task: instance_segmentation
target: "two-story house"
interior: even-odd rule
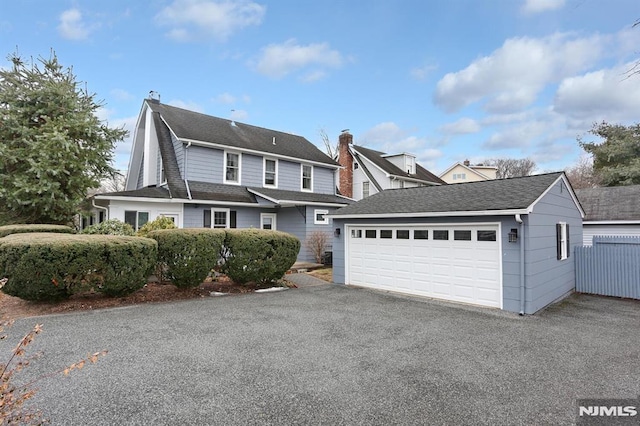
[[[446,184],[445,182],[416,162],[416,156],[409,153],[389,154],[353,144],[353,136],[344,130],[339,137],[338,148],[338,162],[342,167],[339,171],[339,190],[342,195],[359,200],[387,189],[395,189]]]
[[[134,132],[132,149],[124,191],[95,195],[94,205],[105,212],[108,219],[119,219],[130,224],[136,229],[162,215],[173,219],[178,227],[253,228],[281,230],[297,236],[303,244],[298,261],[313,261],[313,255],[304,242],[313,231],[321,231],[331,234],[331,219],[325,216],[338,208],[349,204],[353,200],[336,194],[335,173],[340,166],[304,137],[227,120],[163,104],[154,99],[145,99]]]
[[[439,175],[441,179],[450,184],[468,182],[482,181],[496,179],[497,171],[497,167],[482,164],[472,165],[468,159],[463,162],[456,162]]]

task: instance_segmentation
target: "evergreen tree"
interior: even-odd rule
[[[10,69],[0,69],[0,223],[69,223],[90,188],[98,188],[102,179],[113,173],[111,164],[115,143],[123,139],[127,133],[124,129],[112,129],[98,119],[95,112],[103,105],[95,100],[95,94],[91,94],[77,82],[71,68],[64,68],[60,63],[53,52],[50,59],[39,58],[36,62],[25,63],[16,53],[8,56],[12,65]]]

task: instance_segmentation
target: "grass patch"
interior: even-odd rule
[[[323,268],[314,270],[308,272],[308,274],[328,282],[332,282],[333,281],[332,276],[332,268]]]

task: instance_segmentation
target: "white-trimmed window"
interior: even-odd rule
[[[149,212],[139,211],[125,211],[125,222],[132,226],[134,230],[138,230],[145,224],[149,221]]]
[[[261,229],[270,230],[276,230],[277,226],[276,222],[277,216],[275,213],[261,213],[260,216],[261,225]]]
[[[315,209],[314,212],[314,224],[319,225],[328,225],[329,223],[329,219],[326,215],[329,213],[328,210],[322,209]]]
[[[301,164],[301,187],[302,191],[307,191],[311,192],[313,189],[313,166],[309,165]]]
[[[263,178],[263,186],[268,187],[272,187],[277,188],[277,180],[278,162],[276,159],[272,159],[264,158],[263,165],[263,171],[264,169]]]
[[[241,153],[229,152],[225,151],[224,171],[224,183],[240,184],[241,180]]]
[[[369,181],[365,181],[362,185],[362,198],[365,198],[369,196],[370,194],[370,183]]]
[[[205,210],[204,221],[204,226],[212,228],[230,228],[230,209],[220,208],[212,208],[209,215],[207,210]]]
[[[567,259],[570,255],[570,249],[569,224],[564,222],[556,223],[557,256],[557,260],[563,260]]]

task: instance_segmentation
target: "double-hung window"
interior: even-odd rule
[[[301,189],[304,191],[313,191],[313,166],[303,164],[301,169]]]
[[[362,198],[365,198],[369,196],[370,194],[370,183],[369,181],[365,181],[362,185]]]
[[[224,183],[231,183],[238,184],[240,183],[241,161],[241,155],[238,153],[229,152],[225,152],[225,168]]]
[[[236,211],[231,211],[230,209],[220,208],[214,208],[210,209],[205,209],[204,211],[203,226],[206,228],[236,228]]]
[[[272,159],[268,159],[264,158],[264,177],[263,186],[268,187],[277,187],[277,160]]]

